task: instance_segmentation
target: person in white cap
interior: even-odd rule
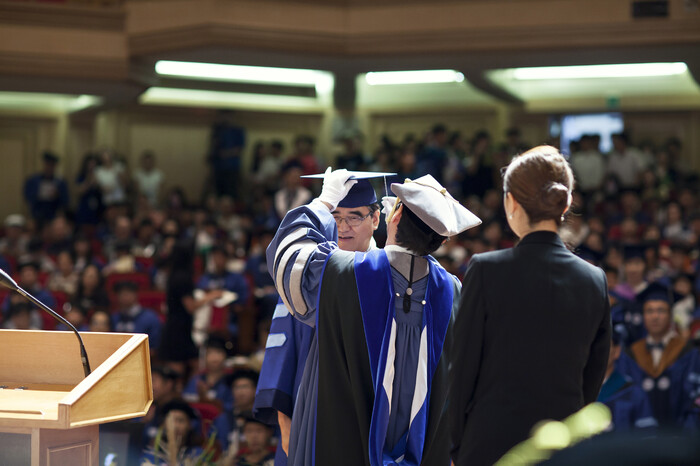
[[[479,219],[460,204],[430,175],[391,186],[397,198],[387,219],[387,243],[385,249],[359,253],[342,251],[336,246],[337,228],[331,213],[356,182],[345,169],[326,174],[321,195],[310,204],[291,211],[287,214],[267,251],[268,267],[283,301],[296,318],[316,329],[295,404],[292,422],[288,465],[299,465],[448,465],[450,461],[446,409],[448,352],[451,345],[451,324],[460,293],[459,281],[428,256],[448,238],[480,223]]]

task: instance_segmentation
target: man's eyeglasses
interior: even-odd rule
[[[356,227],[361,225],[364,220],[372,214],[371,212],[364,216],[353,215],[349,215],[346,217],[337,216],[335,215],[333,216],[338,226],[340,226],[343,220],[351,227]]]

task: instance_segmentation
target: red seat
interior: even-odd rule
[[[209,325],[210,332],[215,332],[219,331],[228,332],[229,312],[229,305],[221,307],[213,306],[212,304],[211,309],[212,309],[210,322]]]
[[[193,265],[194,277],[194,281],[196,284],[199,280],[204,271],[204,261],[201,255],[197,254],[194,258]]]
[[[138,300],[142,307],[151,309],[157,312],[162,321],[164,321],[166,316],[166,296],[165,292],[157,290],[144,290],[138,292]]]
[[[51,293],[55,299],[56,305],[55,311],[61,314],[61,315],[65,315],[64,305],[65,305],[69,298],[69,297],[65,292],[57,290],[52,290]]]
[[[47,285],[48,281],[50,277],[50,273],[45,271],[39,271],[38,274],[38,278],[37,278],[40,285],[45,288]]]
[[[203,421],[212,421],[221,413],[221,409],[214,405],[214,404],[202,402],[192,402],[194,403],[189,403],[191,407],[197,411],[200,415]]]
[[[208,436],[210,427],[214,419],[221,414],[221,409],[212,404],[204,402],[193,402],[189,404],[194,410],[198,412],[201,418],[201,433],[204,438]]]

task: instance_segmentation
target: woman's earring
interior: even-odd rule
[[[513,214],[510,214],[509,213],[508,218],[512,220],[513,218]]]

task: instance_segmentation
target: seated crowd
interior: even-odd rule
[[[155,167],[154,153],[143,154],[140,168],[130,175],[124,162],[110,152],[86,156],[75,185],[79,198],[71,210],[65,181],[56,175],[57,156],[46,152],[43,171],[27,180],[24,193],[32,216],[10,215],[5,220],[0,239],[0,267],[9,272],[23,288],[66,317],[78,330],[148,333],[152,356],[154,404],[147,417],[136,421],[143,427],[142,450],[150,448],[151,459],[164,452],[153,451],[159,428],[195,456],[206,451],[211,437],[216,454],[234,464],[269,464],[275,444],[273,428],[256,421],[251,412],[267,334],[278,296],[267,272],[265,250],[286,211],[310,201],[321,186],[299,176],[323,171],[324,165],[313,153],[313,138],[299,136],[291,155],[285,158],[282,142],[257,143],[251,171],[238,195],[211,191],[199,204],[189,203],[180,187],[163,194],[164,175]],[[576,253],[607,271],[615,335],[608,374],[599,399],[612,408],[614,430],[668,426],[691,429],[700,425],[700,358],[697,347],[700,340],[700,260],[700,177],[680,164],[681,142],[673,138],[659,148],[648,143],[637,149],[624,133],[613,136],[614,150],[601,155],[597,135],[585,135],[571,147],[570,161],[578,181],[573,206],[561,236]],[[496,148],[485,130],[467,138],[438,124],[421,139],[410,135],[398,143],[385,137],[373,156],[363,152],[361,137],[345,137],[342,152],[334,158],[334,167],[398,173],[389,182],[430,173],[484,222],[446,243],[434,254],[447,270],[461,278],[472,254],[513,246],[515,239],[503,215],[500,169],[526,148],[517,129],[508,130],[504,143]],[[17,295],[1,291],[1,326],[11,329],[67,329]],[[192,338],[197,352],[186,354],[164,335],[169,319],[175,319],[173,306],[184,307],[192,316]],[[184,269],[177,249],[186,242],[193,253],[184,261],[186,293],[167,284]],[[383,246],[382,228],[375,234],[378,245]]]

